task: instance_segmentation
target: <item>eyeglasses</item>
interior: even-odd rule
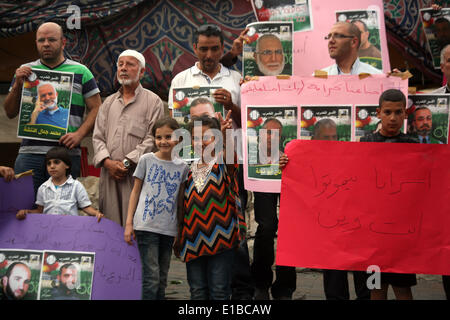
[[[325,40],[328,40],[332,38],[335,40],[338,39],[350,38],[354,38],[355,36],[350,35],[346,35],[338,33],[335,33],[331,34],[331,33],[324,37]]]
[[[283,54],[283,50],[282,49],[278,49],[274,51],[272,50],[265,50],[258,52],[255,53],[262,55],[263,56],[272,56],[273,54],[277,55],[281,55]]]
[[[218,32],[222,32],[220,27],[214,24],[205,24],[198,27],[197,32],[200,33],[205,32],[209,30],[215,31]]]

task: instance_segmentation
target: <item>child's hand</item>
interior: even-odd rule
[[[98,210],[95,216],[97,217],[97,222],[100,222],[101,218],[105,217],[104,216],[104,214],[103,214],[99,211]]]
[[[218,115],[221,126],[221,130],[223,134],[226,134],[226,130],[228,129],[232,129],[232,127],[231,110],[229,110],[226,115],[226,117],[224,120],[220,112]]]
[[[282,154],[280,157],[279,162],[279,167],[282,171],[288,163],[289,160],[286,154]]]
[[[22,209],[24,210],[19,210],[16,215],[16,218],[20,220],[22,220],[26,218],[26,214],[30,211],[26,209]]]
[[[0,177],[4,177],[5,181],[8,182],[12,181],[14,178],[15,174],[13,169],[9,167],[1,166],[0,167]]]
[[[180,258],[180,253],[181,249],[180,247],[181,245],[178,239],[179,238],[176,238],[173,245],[173,249],[174,255],[178,258]]]
[[[133,243],[132,239],[135,240],[136,238],[132,225],[127,224],[125,228],[124,236],[124,240],[130,245],[134,244]]]

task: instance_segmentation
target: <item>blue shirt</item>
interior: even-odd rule
[[[52,113],[50,110],[46,109],[39,114],[36,120],[36,124],[46,124],[56,126],[62,128],[67,128],[67,122],[69,114],[69,109],[64,108],[58,105],[58,109],[54,112]]]

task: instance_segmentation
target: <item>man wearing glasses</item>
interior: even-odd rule
[[[439,144],[443,144],[443,142],[439,140],[432,135],[432,114],[430,110],[426,107],[419,107],[413,112],[411,124],[412,132],[407,132],[412,135],[416,135],[419,141],[426,144],[432,143]]]
[[[282,45],[280,39],[276,35],[272,34],[265,34],[258,39],[256,46],[256,51],[254,55],[258,68],[261,74],[256,75],[275,76],[281,74],[285,66],[285,62]]]
[[[336,63],[322,70],[327,72],[330,75],[357,75],[362,73],[377,74],[381,74],[381,71],[359,60],[358,54],[361,43],[361,31],[356,25],[348,22],[336,22],[333,26],[329,33],[325,38],[328,42],[328,49],[330,56]],[[341,270],[329,270],[327,269],[323,271],[323,281],[326,298],[328,300],[349,300],[349,293],[347,275],[347,271]],[[366,285],[367,274],[361,271],[353,271],[357,299],[366,300],[370,298],[370,293]]]
[[[332,28],[329,34],[325,38],[328,42],[328,50],[331,58],[335,60],[336,63],[326,68],[322,69],[322,71],[326,71],[329,75],[357,75],[362,73],[377,74],[381,74],[381,71],[367,64],[360,61],[358,57],[358,53],[361,42],[361,33],[357,26],[348,22],[337,22]]]

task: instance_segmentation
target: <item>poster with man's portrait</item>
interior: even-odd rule
[[[351,125],[352,117],[351,112],[352,108],[351,105],[335,105],[331,106],[315,105],[300,106],[301,120],[300,118],[301,124],[300,139],[307,140],[322,140],[345,141],[351,141]]]
[[[253,9],[258,20],[259,21],[293,21],[294,32],[304,31],[308,31],[313,29],[311,9],[311,0],[253,0],[252,3]]]
[[[193,116],[205,113],[212,114],[219,112],[224,118],[224,109],[222,104],[216,102],[213,96],[214,91],[222,88],[217,86],[212,86],[208,87],[191,87],[173,88],[173,102],[172,117],[184,128],[186,128],[191,119],[191,116]],[[191,105],[193,109],[191,112]]]
[[[378,69],[383,71],[382,62],[380,31],[379,12],[376,10],[362,10],[336,11],[336,21],[353,23],[361,32],[361,43],[358,55],[360,60],[365,63],[369,64]]]
[[[24,81],[20,105],[19,119],[17,136],[23,138],[52,141],[57,141],[68,132],[74,73],[52,71],[48,70],[32,69],[32,74]]]
[[[247,144],[248,178],[264,180],[277,180],[281,179],[281,171],[278,164],[280,155],[289,141],[297,138],[297,106],[247,106]]]
[[[450,8],[443,8],[439,10],[434,10],[431,8],[425,8],[420,10],[420,15],[422,22],[425,34],[427,41],[427,45],[431,54],[433,62],[434,69],[440,69],[440,58],[441,50],[448,44],[450,44]]]
[[[381,128],[381,120],[377,116],[377,111],[378,105],[356,105],[355,107],[356,111],[354,117],[355,136],[355,140],[359,142],[360,138],[368,134],[378,132]]]
[[[38,292],[43,254],[41,251],[30,250],[0,249],[0,300],[38,300]]]
[[[450,101],[450,94],[417,94],[417,95],[408,95],[408,107],[407,111],[408,115],[407,128],[407,133],[417,138],[420,143],[447,144],[448,140],[449,115]]]
[[[191,87],[173,88],[173,102],[172,117],[180,124],[181,128],[187,129],[192,117],[206,115],[218,118],[218,114],[221,114],[224,119],[225,117],[225,111],[223,105],[215,101],[213,94],[217,89],[221,89],[221,87],[215,86],[205,87]],[[185,139],[183,138],[181,146],[182,146],[179,156],[186,161],[192,161],[197,158],[194,153],[194,150],[189,139]]]
[[[44,257],[39,292],[39,300],[90,300],[91,296],[95,259],[95,252],[76,252],[54,251],[44,251]]]
[[[293,27],[292,22],[258,22],[247,25],[249,29],[247,35],[248,37],[243,46],[243,76],[266,76],[289,75],[293,75],[293,57],[292,53],[293,43]]]

